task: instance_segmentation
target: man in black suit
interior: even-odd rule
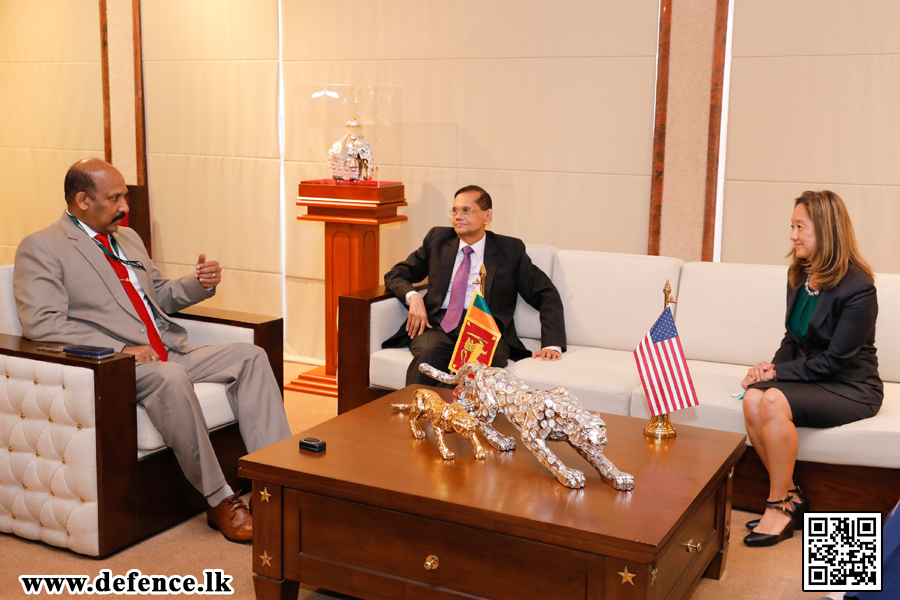
[[[453,227],[434,227],[427,234],[421,247],[385,274],[385,286],[410,308],[406,325],[382,345],[386,348],[409,346],[414,358],[407,372],[406,384],[441,385],[419,371],[418,366],[424,362],[446,371],[459,334],[465,312],[471,301],[481,266],[485,266],[484,296],[501,333],[491,366],[506,367],[508,359],[519,360],[529,356],[543,360],[559,360],[566,344],[563,308],[559,293],[547,275],[532,263],[521,240],[485,231],[492,219],[492,201],[489,194],[479,186],[466,186],[456,193],[451,214]],[[540,312],[542,350],[530,353],[518,338],[513,318],[518,295]],[[429,284],[424,299],[412,286],[428,277]],[[468,277],[464,270],[468,264]]]

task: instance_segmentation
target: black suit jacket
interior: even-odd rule
[[[484,256],[486,275],[484,295],[493,316],[510,350],[510,358],[517,360],[531,355],[518,338],[513,318],[518,295],[540,312],[542,347],[558,346],[566,350],[566,341],[563,308],[559,293],[547,275],[532,263],[521,240],[487,231]],[[460,240],[452,227],[434,227],[427,234],[422,245],[405,260],[394,266],[385,276],[385,286],[405,304],[407,292],[413,291],[413,285],[428,277],[428,288],[423,301],[432,326],[440,326],[434,317],[439,312],[448,289]],[[382,345],[386,348],[408,346],[410,339],[403,325],[397,333]]]
[[[876,290],[873,282],[859,269],[852,267],[834,290],[821,290],[815,310],[810,320],[806,343],[800,340],[787,324],[798,293],[806,293],[803,286],[795,290],[788,282],[787,293],[786,333],[779,349],[772,360],[778,381],[813,382],[834,393],[866,404],[881,405],[883,394],[883,385],[878,373],[878,364],[875,346],[875,328],[878,309]]]

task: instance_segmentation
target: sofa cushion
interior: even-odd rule
[[[879,311],[876,327],[876,340],[875,344],[877,353],[879,374],[883,381],[900,382],[900,274],[876,274],[875,282],[877,293]]]
[[[558,386],[568,388],[586,409],[620,415],[628,415],[633,391],[640,383],[632,352],[570,345],[560,361],[543,361],[529,358],[516,362],[515,375],[529,385],[542,390],[549,390]]]
[[[395,334],[403,324],[407,321],[408,309],[406,305],[395,297],[391,297],[371,303],[370,310],[370,330],[369,351],[370,355],[380,351],[382,343]],[[340,328],[340,315],[338,315],[338,326]]]
[[[401,348],[381,349],[374,352],[370,355],[370,385],[391,389],[400,389],[405,387],[406,372],[413,358],[408,348]]]
[[[799,447],[797,460],[843,465],[859,465],[900,469],[900,384],[886,383],[884,402],[877,416],[838,427],[824,429],[798,428]],[[729,396],[741,391],[740,382],[747,370],[747,366],[697,361],[687,361],[700,402],[697,406],[671,413],[672,423],[745,433],[742,402]],[[631,416],[649,419],[650,413],[643,390],[639,386],[632,395]]]
[[[812,461],[829,464],[850,465],[892,468],[900,468],[900,384],[888,382],[885,386],[885,396],[882,406],[877,415],[871,418],[833,428],[823,429],[798,428],[799,445],[798,460]]]
[[[0,268],[0,333],[12,335],[21,335],[21,326],[18,319],[13,287],[13,265],[2,265]]]
[[[541,336],[540,313],[525,302],[519,295],[514,316],[514,320],[518,337],[536,338],[540,340]],[[527,245],[526,250],[533,263],[552,279],[554,258],[557,252],[556,248],[550,246],[534,245]]]
[[[684,266],[679,287],[676,324],[687,359],[744,365],[751,365],[771,359],[778,348],[785,331],[784,323],[786,298],[786,267],[778,266],[700,262],[692,262]]]
[[[663,286],[668,279],[673,291],[677,290],[683,261],[676,258],[583,251],[561,250],[555,256],[552,279],[559,291],[564,305],[567,339],[569,345],[586,346],[632,352],[659,316],[663,308]]]
[[[193,385],[196,393],[209,431],[236,420],[226,393],[227,385],[220,383],[202,382]],[[138,456],[142,457],[154,451],[164,448],[165,444],[162,437],[151,421],[143,405],[137,404],[137,412]]]
[[[234,343],[254,343],[254,330],[250,327],[235,326],[221,323],[207,322],[195,319],[174,318],[170,319],[183,327],[188,332],[187,344],[201,346]]]

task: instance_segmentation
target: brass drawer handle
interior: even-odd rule
[[[434,555],[431,555],[426,558],[424,565],[425,570],[436,570],[439,566],[439,561],[438,557]]]
[[[702,544],[698,542],[697,544],[693,544],[693,539],[690,539],[688,542],[681,544],[687,547],[686,548],[687,552],[689,553],[695,550],[698,552],[700,552],[702,548]]]

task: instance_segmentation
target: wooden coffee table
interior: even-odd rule
[[[634,492],[616,492],[565,442],[551,445],[565,465],[585,471],[588,485],[582,490],[565,489],[520,443],[514,452],[500,453],[487,446],[488,458],[477,461],[468,442],[456,433],[444,436],[456,460],[442,461],[429,426],[424,441],[412,438],[407,414],[393,411],[389,404],[410,401],[412,385],[240,459],[240,474],[253,480],[254,537],[253,544],[254,581],[257,599],[296,599],[300,582],[367,599],[414,599],[489,598],[495,600],[548,599],[681,599],[703,575],[718,579],[724,567],[729,537],[733,467],[745,450],[745,435],[680,425],[674,440],[656,441],[643,437],[644,420],[605,414],[609,441],[605,454],[619,469],[635,475]],[[298,450],[298,440],[309,435],[327,441],[327,450],[319,454]],[[496,419],[497,430],[519,436],[503,418]]]

